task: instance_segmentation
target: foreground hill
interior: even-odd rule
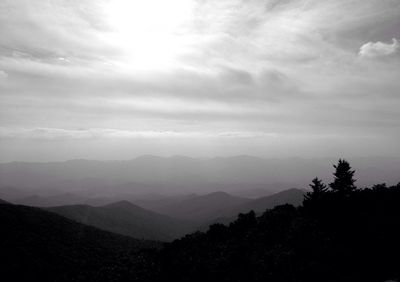
[[[77,205],[63,206],[48,208],[49,211],[59,214],[75,221],[113,232],[137,238],[149,239],[154,240],[169,241],[185,234],[194,229],[192,225],[188,222],[163,215],[150,211],[144,209],[127,201],[121,201],[107,205],[98,207],[94,207],[87,205]]]
[[[131,238],[107,232],[75,222],[53,213],[36,208],[5,204],[0,204],[0,222],[1,226],[0,239],[0,273],[3,278],[9,277],[7,281],[102,281],[147,280],[142,276],[145,272],[147,265],[151,265],[142,254],[142,249],[156,247],[155,243],[148,241],[135,240]]]

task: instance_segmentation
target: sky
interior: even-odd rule
[[[148,0],[144,1],[104,0],[0,0],[0,162],[17,161],[49,161],[81,158],[94,159],[129,159],[144,154],[204,157],[240,155],[252,155],[264,157],[315,157],[400,156],[400,0]]]

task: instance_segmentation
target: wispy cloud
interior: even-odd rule
[[[98,140],[103,139],[185,139],[208,138],[246,138],[277,137],[276,133],[245,131],[213,132],[207,131],[203,132],[197,131],[142,131],[123,130],[102,128],[76,129],[44,128],[12,128],[0,127],[0,139],[22,139],[53,140],[62,140],[69,139],[73,140],[86,139],[94,139]]]

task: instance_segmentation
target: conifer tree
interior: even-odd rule
[[[337,192],[346,195],[350,194],[350,193],[356,189],[356,187],[354,184],[356,180],[353,178],[355,171],[351,170],[351,166],[350,165],[347,161],[343,159],[339,159],[338,164],[334,165],[335,171],[333,174],[334,176],[334,180],[333,182],[329,184],[330,188],[335,192]]]
[[[316,178],[313,179],[311,184],[309,184],[309,185],[312,190],[312,192],[310,192],[306,193],[305,198],[305,200],[311,200],[321,198],[322,195],[328,191],[328,189],[324,183],[322,183],[322,181],[316,177]]]

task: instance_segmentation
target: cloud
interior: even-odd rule
[[[20,97],[22,95],[40,99],[47,97],[53,100],[68,100],[77,98],[81,100],[108,97],[117,100],[121,98],[135,98],[142,97],[146,98],[179,99],[183,101],[213,101],[221,103],[254,103],[264,103],[268,101],[284,101],[289,97],[304,96],[297,81],[280,70],[273,68],[262,68],[258,70],[248,71],[244,69],[221,66],[205,71],[186,69],[162,71],[125,73],[100,67],[94,69],[89,66],[82,66],[56,63],[52,64],[28,58],[21,58],[0,58],[0,68],[6,68],[13,79],[9,81],[7,95],[5,91],[0,96]],[[29,88],[29,92],[24,90]]]
[[[88,0],[75,1],[57,0],[43,0],[33,4],[28,0],[0,1],[0,115],[0,127],[21,129],[0,131],[2,138],[29,138],[78,140],[146,138],[180,138],[184,136],[229,136],[229,141],[264,136],[265,132],[303,132],[310,135],[314,132],[338,132],[346,137],[353,132],[382,136],[399,135],[393,127],[400,123],[399,60],[360,60],[359,58],[389,56],[399,52],[399,38],[387,43],[384,38],[398,37],[400,2],[376,0],[332,1],[304,0],[244,0],[194,1],[193,11],[185,16],[185,24],[174,30],[175,25],[168,25],[170,14],[163,10],[162,21],[151,13],[153,5],[148,6],[147,13],[137,10],[146,24],[134,24],[142,18],[134,18],[124,6],[135,7],[130,1]],[[117,13],[110,22],[111,9],[105,9],[109,4],[118,8],[125,18],[120,21]],[[162,28],[154,33],[148,33],[144,26]],[[164,36],[164,20],[171,30],[171,35]],[[124,24],[120,34],[113,20]],[[165,58],[169,63],[159,64]]]
[[[139,131],[125,130],[101,128],[77,129],[49,128],[12,128],[0,127],[0,139],[28,139],[51,140],[87,139],[105,139],[114,138],[118,139],[133,138],[169,138],[173,137],[177,138],[184,137],[188,137],[196,134],[183,132],[185,133],[170,131]]]
[[[0,127],[0,139],[19,139],[52,140],[58,140],[97,139],[95,140],[104,139],[179,139],[216,138],[255,138],[276,137],[279,136],[275,133],[256,131],[226,131],[221,132],[199,131],[154,131],[150,130],[140,131],[102,128],[76,129],[48,128],[20,128]]]
[[[399,51],[400,47],[399,41],[397,39],[393,38],[391,43],[386,43],[378,41],[379,42],[370,42],[366,43],[360,47],[359,55],[363,57],[369,57],[371,58],[385,56],[393,55]]]
[[[76,1],[53,0],[55,1],[44,0],[33,5],[30,1],[22,0],[16,0],[14,1],[2,1],[0,4],[0,31],[2,35],[0,51],[0,55],[18,52],[24,52],[33,53],[36,57],[43,58],[52,57],[59,54],[59,57],[70,55],[78,57],[91,58],[96,58],[105,55],[109,56],[116,50],[109,44],[101,40],[100,37],[107,29],[101,18],[101,11],[99,6],[94,0]],[[46,43],[51,41],[51,45]]]

